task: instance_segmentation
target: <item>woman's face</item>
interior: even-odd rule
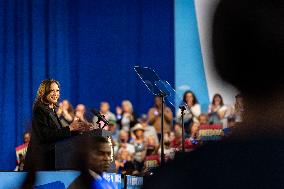
[[[180,125],[179,124],[175,124],[174,127],[174,131],[177,131],[182,129]]]
[[[173,132],[171,132],[169,138],[170,142],[173,141],[175,137],[175,133]]]
[[[200,115],[202,116],[199,116],[199,122],[201,125],[204,124],[208,124],[208,117],[204,115]]]
[[[193,125],[191,129],[191,135],[196,135],[197,134],[199,129],[197,125]]]
[[[109,110],[109,104],[107,103],[102,103],[100,107],[100,109],[101,113],[106,114]]]
[[[138,137],[140,137],[144,135],[144,131],[139,129],[135,131],[135,135]]]
[[[215,97],[213,103],[214,101],[214,105],[220,105],[221,102],[221,98],[218,96]]]
[[[157,97],[154,98],[154,102],[157,107],[161,107],[162,102],[160,97],[155,96]]]
[[[155,146],[156,144],[155,138],[153,136],[150,136],[148,137],[148,145],[150,145],[151,146],[152,145],[152,146]],[[166,137],[163,137],[166,138]],[[166,135],[165,135],[166,136]],[[169,137],[168,137],[169,138]]]
[[[121,153],[121,159],[123,160],[127,160],[128,155],[129,155],[127,150],[122,150]]]
[[[237,97],[239,98],[236,98],[236,103],[238,104],[242,104],[243,103],[243,99],[241,97]]]
[[[122,104],[122,108],[124,112],[130,113],[131,112],[131,108],[128,103],[124,102]]]
[[[124,143],[128,141],[128,134],[125,132],[121,132],[120,135],[120,140],[123,144]]]
[[[192,93],[187,93],[186,96],[186,100],[187,104],[188,104],[192,105],[193,103],[193,97]]]
[[[48,102],[50,103],[48,104],[56,104],[60,96],[60,92],[59,87],[55,82],[51,84],[50,87],[50,92],[47,96],[47,98],[46,96]]]

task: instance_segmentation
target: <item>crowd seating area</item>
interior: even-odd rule
[[[111,112],[109,102],[101,102],[99,112],[109,121],[109,125],[104,126],[104,122],[100,120],[94,115],[92,110],[88,109],[85,104],[78,104],[74,109],[72,104],[66,99],[60,102],[58,107],[57,114],[63,126],[67,126],[76,118],[91,125],[93,129],[100,127],[111,132],[112,136],[112,143],[114,151],[113,156],[115,160],[116,170],[117,174],[142,176],[150,174],[156,168],[160,165],[160,156],[161,150],[160,146],[161,134],[161,98],[155,97],[155,102],[148,112],[141,115],[136,115],[134,108],[129,100],[122,101],[121,105],[118,105],[115,112]],[[235,95],[236,99],[235,104],[229,105],[224,104],[221,94],[215,94],[212,100],[212,103],[208,105],[208,112],[201,112],[201,108],[195,95],[191,90],[184,93],[183,101],[187,108],[184,113],[185,143],[185,151],[190,152],[204,143],[212,141],[220,140],[228,134],[231,128],[237,125],[237,123],[242,121],[242,114],[244,110],[242,100],[241,94]],[[173,159],[176,152],[181,151],[182,147],[182,128],[181,113],[179,109],[177,112],[172,112],[170,108],[165,107],[164,112],[164,152],[166,161]],[[31,133],[24,133],[24,144],[16,148],[18,163],[16,170],[22,170],[24,156],[29,140]]]

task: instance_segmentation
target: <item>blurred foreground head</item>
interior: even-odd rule
[[[213,23],[213,50],[215,67],[221,78],[238,88],[243,95],[245,107],[244,120],[250,127],[246,128],[248,136],[258,130],[257,136],[262,135],[270,136],[283,135],[282,127],[277,126],[283,123],[284,119],[283,113],[284,105],[284,79],[283,75],[284,71],[283,67],[284,57],[284,0],[221,0],[216,10]]]
[[[215,15],[213,29],[213,42],[214,60],[215,66],[221,78],[232,84],[247,96],[263,96],[269,94],[275,94],[283,93],[283,75],[284,71],[282,66],[284,59],[284,0],[222,0],[218,6]]]

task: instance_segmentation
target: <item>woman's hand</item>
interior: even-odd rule
[[[73,122],[69,125],[70,131],[84,131],[85,129],[82,121],[81,123],[78,118],[75,118]]]
[[[82,126],[84,127],[84,131],[89,131],[95,129],[95,126],[91,123],[87,122],[83,122],[83,125]]]
[[[62,107],[62,103],[59,103],[59,106],[57,112],[56,112],[58,116],[62,116],[61,115],[63,111]]]

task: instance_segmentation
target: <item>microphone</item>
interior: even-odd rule
[[[180,105],[179,107],[182,111],[186,110],[186,109],[185,105]]]
[[[103,121],[105,125],[108,125],[109,123],[109,121],[105,119],[106,118],[102,115],[101,115],[99,111],[95,109],[94,109],[91,111],[95,114],[94,115],[98,117],[98,122],[101,121]]]

